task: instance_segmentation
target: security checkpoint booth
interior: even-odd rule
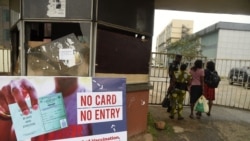
[[[13,75],[30,76],[79,76],[83,77],[87,76],[117,78],[121,77],[126,79],[126,99],[127,125],[128,137],[141,133],[147,130],[147,119],[149,90],[150,86],[148,82],[149,64],[153,31],[154,9],[154,1],[133,0],[63,0],[10,0],[9,4],[11,17],[12,69]]]

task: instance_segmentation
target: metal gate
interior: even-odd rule
[[[243,82],[243,79],[241,79],[235,80],[237,79],[231,80],[230,77],[229,72],[231,71],[232,76],[234,77],[241,78],[248,77],[247,83],[249,83],[250,77],[250,60],[242,60],[222,59],[219,59],[215,60],[216,64],[216,68],[219,74],[222,78],[222,79],[219,86],[216,90],[215,100],[214,103],[220,105],[238,108],[245,109],[250,109],[250,88],[245,86]],[[246,68],[247,73],[237,73],[234,68],[240,68],[238,69]]]
[[[0,75],[5,75],[10,74],[11,70],[10,68],[11,64],[10,57],[10,51],[11,53],[10,49],[0,49]]]
[[[221,81],[219,86],[216,90],[216,94],[214,104],[226,106],[246,109],[250,109],[250,88],[246,88],[241,84],[235,82],[233,85],[229,84],[228,74],[230,70],[235,67],[241,68],[243,67],[250,66],[250,60],[238,60],[222,59],[213,60],[216,64],[216,69],[221,77]],[[169,79],[168,72],[169,64],[175,59],[175,54],[159,53],[153,52],[151,55],[150,65],[149,78],[150,84],[154,87],[150,90],[149,97],[149,104],[160,104],[164,97],[167,91],[169,84]],[[197,56],[198,57],[193,57],[183,56],[182,63],[188,64],[188,71],[192,67],[195,60],[198,59],[203,59],[204,64],[208,61],[206,58]],[[189,105],[189,94],[187,91],[186,96],[184,101],[184,105]]]

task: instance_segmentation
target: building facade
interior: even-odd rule
[[[234,67],[239,67],[250,66],[250,54],[249,56],[250,50],[250,24],[237,23],[225,22],[219,22],[206,28],[196,33],[194,33],[200,37],[201,49],[202,55],[207,57],[208,60],[215,60],[216,62],[216,68],[220,73],[221,76],[227,76],[230,69]]]
[[[229,59],[240,60],[238,59],[245,60],[250,60],[250,55],[249,57],[250,49],[250,24],[235,23],[225,22],[219,22],[206,28],[196,33],[200,37],[202,54],[207,57],[211,59]]]
[[[171,21],[162,32],[158,35],[156,43],[156,48],[157,52],[167,52],[167,49],[170,44],[179,40],[187,35],[189,35],[193,33],[193,21],[191,20],[181,20],[175,19]]]
[[[178,36],[180,41],[180,39],[190,40],[190,44],[192,42],[191,39],[195,39],[196,51],[202,56],[207,58],[207,60],[212,60],[216,61],[216,68],[222,76],[227,76],[230,69],[234,67],[239,67],[250,66],[250,54],[249,56],[250,50],[250,24],[237,23],[225,22],[219,22],[206,28],[205,28],[183,39],[183,34],[182,36]],[[171,38],[167,38],[167,34],[164,34],[164,32],[167,33],[167,31],[172,31],[169,24],[165,30],[158,36],[158,52],[164,52],[170,54],[175,54],[180,52],[181,46],[174,46],[176,47],[167,46],[168,42],[173,42],[177,41],[177,36],[172,36]],[[163,59],[157,56],[156,58],[156,62],[163,62]],[[164,39],[166,42],[163,43]]]
[[[137,0],[133,1],[121,0],[76,0],[72,1],[66,0],[55,1],[49,0],[23,0],[19,1],[15,0],[10,0],[11,30],[12,51],[14,52],[13,59],[13,71],[15,75],[46,76],[87,76],[119,78],[121,77],[126,78],[126,98],[128,102],[132,99],[137,99],[128,105],[127,110],[127,123],[128,137],[147,131],[147,104],[143,105],[136,104],[143,99],[148,104],[149,90],[148,79],[149,69],[148,64],[150,59],[153,30],[154,0]],[[61,51],[66,49],[71,51],[69,58],[62,58],[66,55],[61,53]]]

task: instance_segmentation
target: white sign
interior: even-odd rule
[[[74,53],[73,49],[67,49],[69,48],[65,49],[59,49],[59,60],[67,60],[74,59]]]
[[[48,8],[47,12],[47,16],[52,17],[66,17],[66,0],[49,0],[47,7]]]

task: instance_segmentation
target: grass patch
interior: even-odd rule
[[[152,134],[154,136],[152,137],[157,137],[157,132],[158,132],[156,128],[155,127],[155,121],[151,113],[149,111],[147,117],[147,122],[148,132]]]
[[[164,121],[166,124],[164,129],[162,130],[156,129],[155,125],[155,121],[156,121],[150,112],[148,112],[147,119],[147,123],[148,131],[146,132],[150,133],[153,137],[155,140],[159,135],[160,134],[167,134],[171,136],[173,132],[173,130],[172,126],[168,125],[167,122],[168,121]]]

